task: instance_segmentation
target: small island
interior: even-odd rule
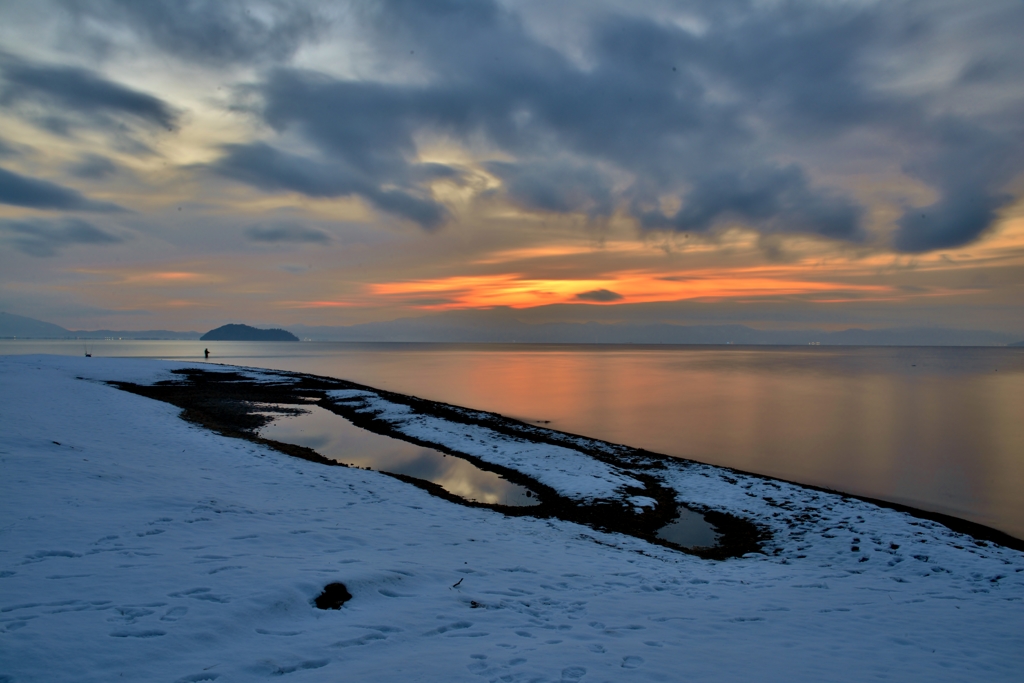
[[[269,329],[261,329],[242,324],[227,324],[210,331],[203,335],[199,340],[208,341],[299,341],[298,337],[287,331],[279,328]]]

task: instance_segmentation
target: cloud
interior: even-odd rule
[[[254,242],[271,243],[302,243],[327,244],[332,241],[327,232],[297,224],[279,223],[277,224],[252,226],[246,230],[247,237]]]
[[[170,105],[158,98],[129,88],[109,80],[88,69],[77,67],[34,64],[6,55],[0,55],[4,83],[0,92],[0,103],[7,107],[30,105],[34,107],[27,110],[26,115],[55,133],[66,134],[76,125],[85,124],[108,129],[118,129],[125,120],[146,126],[173,130],[177,124],[177,114]],[[42,106],[42,114],[36,110]]]
[[[0,234],[5,235],[15,248],[23,253],[37,257],[47,257],[54,256],[65,247],[82,244],[93,245],[115,244],[122,242],[121,238],[103,231],[87,221],[71,218],[50,220],[38,219],[16,220],[0,220]]]
[[[271,0],[130,0],[64,0],[62,4],[78,19],[77,30],[88,32],[93,40],[108,43],[117,39],[112,33],[127,28],[149,44],[180,59],[215,66],[263,63],[288,59],[305,43],[321,35],[328,22],[323,13],[306,3]],[[107,30],[97,30],[98,23]]]
[[[837,239],[856,241],[865,237],[861,228],[862,208],[847,198],[811,188],[802,170],[794,165],[785,168],[771,167],[750,168],[740,172],[721,172],[699,178],[685,199],[682,208],[672,216],[666,216],[659,211],[641,212],[641,224],[649,228],[673,228],[680,231],[704,232],[726,220],[740,220],[759,227],[762,232],[810,232]]]
[[[337,161],[322,161],[282,151],[263,143],[224,145],[224,155],[209,167],[219,174],[264,190],[274,192],[297,192],[312,197],[329,197],[360,196],[381,210],[410,220],[427,229],[435,228],[447,218],[447,210],[422,191],[406,182],[405,188],[383,188],[384,179],[377,179],[365,170]],[[400,179],[385,175],[394,182]]]
[[[292,68],[273,69],[255,86],[257,115],[285,140],[298,139],[318,152],[318,157],[234,174],[259,187],[287,185],[289,190],[323,197],[326,185],[339,195],[352,194],[425,225],[436,225],[444,208],[429,198],[416,176],[418,140],[431,135],[471,147],[482,141],[504,160],[485,166],[502,181],[507,199],[528,209],[604,217],[621,208],[647,229],[705,231],[736,221],[765,234],[804,233],[852,243],[867,240],[866,208],[855,196],[842,164],[878,169],[900,168],[941,195],[933,209],[946,217],[922,225],[913,206],[894,226],[896,250],[923,251],[970,242],[985,231],[1008,200],[1001,189],[1024,170],[1024,128],[1020,122],[1021,71],[1009,67],[1024,61],[1024,50],[1013,36],[1024,29],[1024,10],[1009,5],[984,15],[948,6],[949,13],[936,13],[930,3],[764,3],[741,0],[687,4],[688,21],[674,21],[670,9],[656,17],[594,8],[584,14],[572,46],[542,40],[518,12],[499,2],[381,0],[358,14],[372,58],[387,67],[375,81],[372,70],[351,80]],[[969,93],[992,78],[947,78],[922,70],[907,54],[948,54],[950,30],[961,39],[954,48],[967,57],[986,49],[979,73],[999,74],[1000,92]],[[218,166],[228,173],[242,148],[235,148]],[[680,208],[664,214],[665,198],[674,199]],[[555,11],[522,7],[521,13]],[[960,105],[969,100],[978,114]]]
[[[606,302],[619,301],[623,299],[623,295],[607,289],[598,289],[577,294],[574,299],[579,301],[598,302]]]
[[[995,220],[998,208],[1008,203],[1011,199],[1010,195],[993,196],[975,187],[974,191],[947,191],[941,200],[929,206],[910,209],[898,221],[899,229],[895,236],[895,245],[899,250],[909,252],[919,252],[959,246],[985,231]]]
[[[612,213],[615,207],[610,180],[591,165],[576,164],[555,160],[520,163],[494,162],[486,164],[487,170],[502,180],[505,193],[512,202],[528,209],[560,213],[582,212],[594,217],[606,217]]]
[[[996,220],[999,209],[1010,204],[1015,198],[1003,189],[1008,181],[1022,171],[1021,157],[1024,147],[1019,140],[1009,139],[993,131],[947,116],[925,123],[923,133],[928,139],[928,149],[904,167],[907,172],[927,182],[937,191],[939,198],[931,205],[920,207],[907,207],[902,217],[897,221],[898,229],[894,237],[895,246],[901,251],[918,252],[955,247],[969,242],[986,231]],[[1024,129],[1019,132],[1024,139]]]
[[[223,147],[224,155],[211,165],[212,169],[222,175],[271,192],[289,191],[298,192],[313,197],[335,197],[354,194],[360,189],[366,189],[355,175],[346,169],[282,151],[264,143],[257,142],[244,144],[230,144]]]
[[[18,147],[0,138],[0,157],[16,157],[21,156],[21,152]]]
[[[119,167],[113,161],[106,157],[94,154],[85,154],[75,163],[68,167],[68,172],[79,178],[97,180],[102,180],[118,173]]]
[[[122,212],[123,208],[115,204],[90,200],[77,191],[48,181],[20,175],[0,167],[0,204],[4,204],[39,209],[102,212]]]

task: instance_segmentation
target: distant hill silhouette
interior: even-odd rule
[[[809,344],[863,346],[1002,346],[1016,340],[1016,334],[985,330],[963,330],[944,328],[916,328],[850,329],[834,331],[807,329],[759,329],[737,324],[697,325],[663,323],[527,322],[520,319],[522,311],[493,309],[486,311],[462,311],[441,313],[420,317],[334,327],[289,326],[290,330],[303,338],[315,341],[500,343],[641,344],[670,344],[805,345]]]
[[[60,326],[27,317],[4,312],[0,312],[0,338],[47,339],[123,339],[146,340],[197,340],[200,333],[192,331],[182,332],[166,330],[69,330]]]
[[[199,339],[205,341],[299,341],[298,337],[287,331],[279,328],[271,329],[261,329],[242,324],[227,324],[206,333]]]
[[[0,337],[11,338],[61,338],[73,336],[70,331],[60,326],[26,317],[0,311]]]
[[[1024,340],[1016,342],[1014,342],[1009,344],[1008,346],[1015,347],[1024,347]]]

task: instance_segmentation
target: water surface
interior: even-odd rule
[[[258,430],[261,437],[273,440],[308,447],[325,457],[345,464],[408,476],[437,484],[449,492],[464,499],[481,503],[515,506],[535,506],[540,502],[528,488],[511,483],[495,473],[483,470],[463,459],[445,454],[436,450],[374,433],[356,426],[344,418],[318,406],[310,405],[301,408],[305,413],[294,415],[274,415],[274,421]],[[295,406],[284,406],[291,411]]]
[[[706,520],[703,515],[685,508],[680,508],[678,517],[674,521],[660,529],[657,533],[657,537],[689,549],[702,548],[712,548],[718,544],[719,536],[715,527]]]

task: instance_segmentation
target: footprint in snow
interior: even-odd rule
[[[176,621],[182,617],[188,612],[188,608],[183,606],[177,606],[168,610],[164,615],[160,617],[160,620],[165,621],[172,622]]]
[[[282,675],[304,670],[317,669],[322,668],[328,665],[331,660],[325,659],[313,660],[305,661],[295,665],[287,666],[277,666],[270,672],[274,675]]]
[[[26,560],[22,563],[24,564],[41,561],[50,558],[58,557],[77,558],[82,557],[82,555],[68,550],[47,550],[43,551],[39,551],[33,554],[26,556]]]
[[[470,671],[479,674],[481,674],[489,670],[489,666],[486,662],[487,656],[482,654],[474,654],[469,657],[474,660],[467,667]]]
[[[166,632],[161,630],[144,630],[140,631],[115,631],[108,634],[112,637],[125,638],[149,638],[158,637],[166,635]]]
[[[561,673],[561,681],[572,682],[578,681],[586,675],[587,670],[583,667],[575,666],[564,668]]]
[[[459,621],[451,624],[442,626],[427,632],[424,635],[428,636],[433,635],[440,635],[452,630],[460,630],[469,628],[473,625],[471,622],[463,621]]]
[[[133,624],[137,619],[148,616],[154,613],[153,610],[137,607],[124,606],[126,607],[118,607],[114,608],[114,614],[106,620],[111,621],[122,621],[128,624]]]
[[[637,656],[627,656],[623,658],[621,665],[622,668],[633,669],[640,667],[644,662],[644,658]]]
[[[220,674],[211,672],[202,672],[190,675],[177,679],[176,683],[200,683],[204,681],[213,681],[220,677]]]
[[[343,641],[340,641],[334,644],[335,647],[344,647],[363,646],[376,641],[386,640],[388,636],[378,633],[371,633],[359,637]]]
[[[91,574],[70,574],[66,575],[58,574],[53,575],[47,575],[45,578],[48,580],[59,580],[79,578],[86,578],[91,576]],[[1,572],[0,576],[2,576]]]
[[[238,565],[229,565],[216,568],[207,572],[210,575],[218,573],[223,571],[241,569],[245,569],[246,567]]]
[[[220,603],[229,603],[228,599],[217,596],[210,593],[211,588],[196,588],[194,589],[168,594],[171,597],[187,597],[199,600]]]

